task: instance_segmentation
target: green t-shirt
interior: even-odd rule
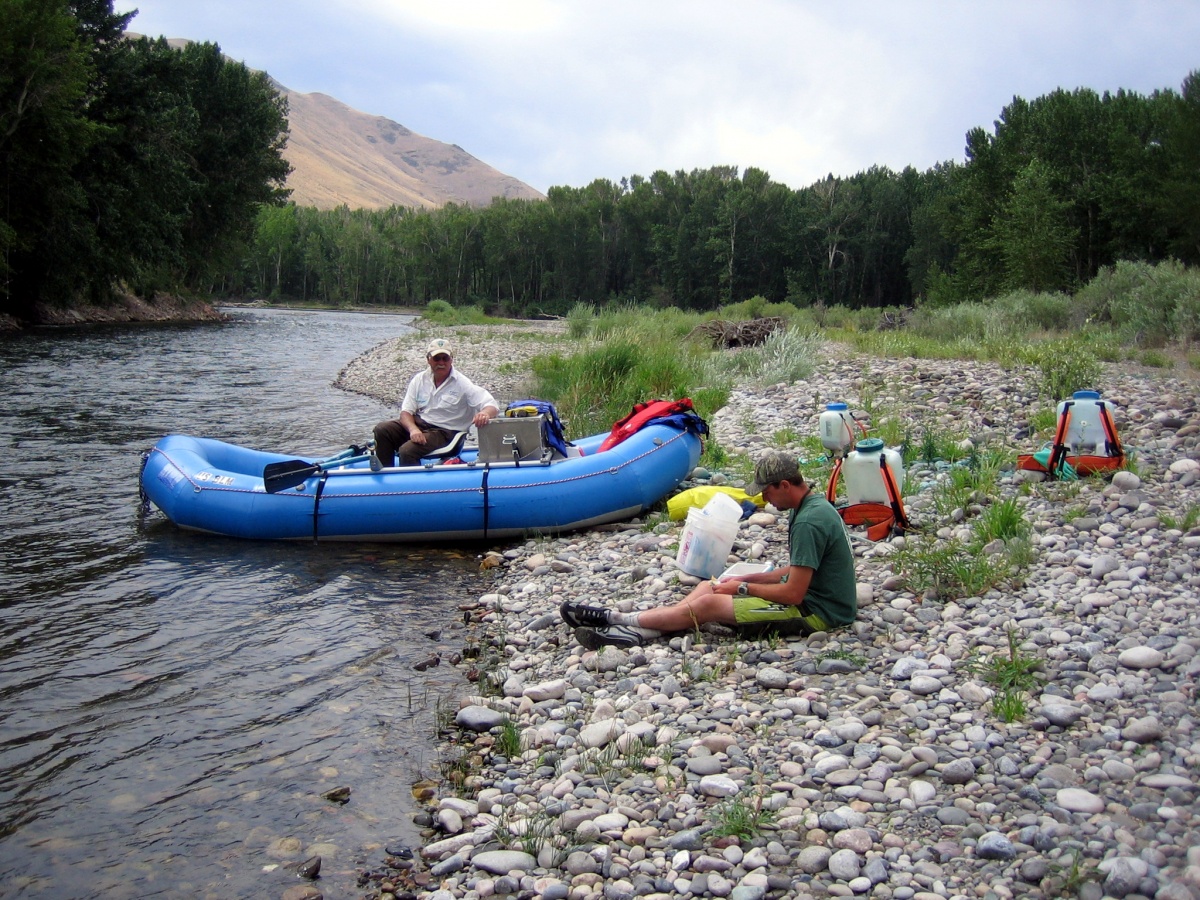
[[[798,508],[789,513],[789,548],[791,565],[812,568],[813,573],[804,604],[831,626],[847,625],[854,621],[857,614],[857,598],[855,564],[849,535],[837,510],[822,496],[810,493]]]

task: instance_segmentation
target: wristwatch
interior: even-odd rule
[[[740,596],[749,596],[749,588],[748,583],[743,581],[739,583],[737,590],[737,594]]]

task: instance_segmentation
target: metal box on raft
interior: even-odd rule
[[[545,438],[545,415],[527,417],[497,417],[478,429],[479,452],[478,459],[482,462],[539,462],[547,449]]]

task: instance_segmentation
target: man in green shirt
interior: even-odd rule
[[[796,457],[775,451],[764,456],[756,465],[754,482],[745,489],[750,496],[760,493],[777,509],[789,511],[789,566],[726,580],[701,582],[678,604],[629,614],[567,601],[560,608],[560,614],[584,646],[593,649],[606,645],[636,646],[670,632],[686,631],[708,622],[747,627],[773,626],[779,630],[809,634],[851,624],[858,613],[854,559],[849,536],[837,511],[823,496],[814,493],[801,474]]]

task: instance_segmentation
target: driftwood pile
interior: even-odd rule
[[[723,320],[711,320],[693,329],[691,336],[702,335],[708,337],[714,347],[727,348],[754,346],[763,344],[771,333],[786,326],[783,317],[761,317],[749,321],[735,322]]]
[[[909,307],[896,310],[886,310],[881,313],[880,321],[878,326],[879,330],[886,330],[903,329],[908,325],[911,317],[914,312],[914,308]]]

